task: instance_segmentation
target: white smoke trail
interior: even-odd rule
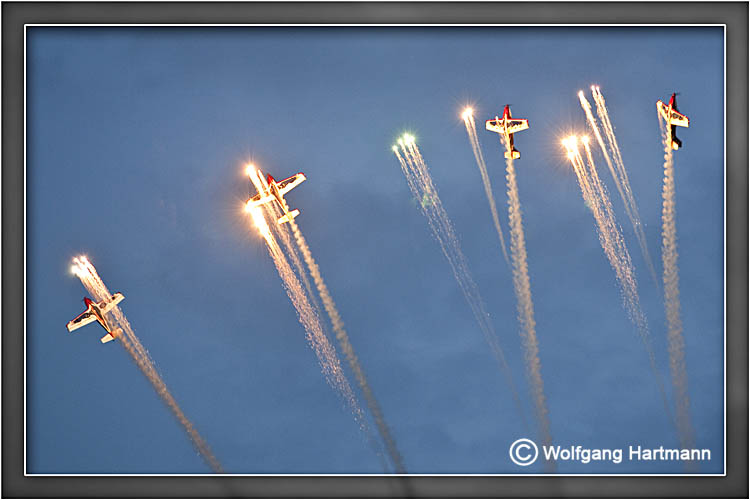
[[[343,393],[361,428],[382,459],[377,441],[373,439],[363,413],[344,375],[335,351],[328,341],[319,318],[317,305],[306,275],[296,252],[300,251],[310,271],[326,310],[331,320],[335,334],[360,387],[397,473],[402,474],[406,473],[403,461],[388,427],[383,414],[366,378],[346,332],[343,327],[343,323],[304,238],[294,220],[282,225],[274,223],[282,212],[273,205],[269,204],[262,207],[269,219],[273,221],[274,233],[271,232],[260,207],[251,211],[257,227],[266,240],[269,250],[290,298],[297,309],[300,319],[309,335],[316,353],[321,349],[315,347],[318,343],[326,348],[318,357],[326,361],[321,363],[327,378],[331,373],[335,375],[333,386]],[[294,273],[276,240],[274,234],[278,236],[295,262],[295,266],[306,283],[312,304]],[[250,176],[259,192],[268,187],[256,171],[251,171]],[[292,231],[297,247],[292,246],[287,227]],[[284,210],[288,212],[289,208],[284,201]],[[335,369],[330,368],[335,360]]]
[[[599,178],[588,143],[584,141],[588,170],[580,153],[575,138],[569,138],[564,143],[568,153],[568,157],[575,171],[584,200],[592,209],[600,242],[606,256],[614,272],[619,285],[624,307],[630,320],[634,325],[647,352],[651,369],[668,418],[673,421],[672,415],[662,379],[657,365],[648,324],[640,303],[634,268],[620,228],[617,224],[607,192]]]
[[[344,374],[335,350],[328,340],[319,317],[309,299],[295,273],[271,231],[261,207],[256,207],[251,213],[253,220],[265,239],[267,248],[283,284],[285,290],[297,313],[298,318],[306,333],[306,338],[315,352],[322,371],[329,385],[334,388],[350,408],[358,424],[364,432],[367,428],[366,419]],[[269,209],[266,213],[271,212],[269,217],[273,222],[277,219]]]
[[[667,323],[671,378],[675,394],[676,416],[679,435],[682,448],[693,448],[695,443],[694,432],[690,415],[690,403],[686,368],[685,349],[680,312],[679,279],[677,261],[678,257],[676,235],[675,185],[671,127],[663,121],[660,113],[658,113],[661,126],[664,149],[664,175],[662,225],[663,244],[662,248],[663,278]]]
[[[211,451],[208,445],[194,427],[191,421],[186,417],[155,368],[154,364],[119,307],[115,305],[111,312],[114,317],[113,326],[120,328],[122,332],[117,339],[130,355],[154,388],[163,401],[172,412],[185,430],[194,446],[202,458],[211,468],[215,473],[223,473],[221,465]],[[76,274],[96,302],[111,298],[111,294],[99,276],[96,270],[86,257],[78,257],[74,259]]]
[[[287,232],[283,230],[281,225],[274,223],[278,220],[280,213],[273,205],[267,204],[260,207],[255,207],[250,213],[256,226],[265,240],[267,248],[282,281],[284,288],[298,315],[299,320],[305,330],[307,339],[316,354],[322,371],[327,381],[338,393],[350,408],[361,430],[367,432],[367,423],[362,410],[344,374],[338,357],[334,348],[329,341],[320,318],[319,311],[306,274]],[[277,236],[285,243],[297,271],[296,275],[275,237]],[[259,191],[265,187],[264,179],[254,171],[250,176]],[[301,278],[305,283],[305,289],[302,289]],[[271,225],[267,224],[267,219],[273,221]]]
[[[648,338],[648,329],[644,315],[641,309],[634,268],[620,228],[616,221],[612,206],[608,194],[599,177],[588,142],[583,144],[587,160],[588,170],[582,169],[583,174],[590,186],[590,197],[589,201],[595,208],[594,213],[597,218],[597,224],[601,223],[601,230],[604,234],[604,240],[606,245],[605,252],[614,264],[616,274],[621,285],[627,311],[631,320],[639,326],[639,330]]]
[[[311,303],[312,308],[317,318],[321,317],[321,309],[306,272],[298,250],[293,243],[290,233],[283,224],[271,224],[270,226],[273,230],[274,235],[279,239],[291,260],[297,276],[305,286],[307,300]],[[265,214],[273,221],[277,221],[283,214],[282,210],[278,207],[276,203],[268,203],[262,207]],[[268,190],[268,184],[259,171],[255,170],[250,172],[251,179],[257,189]],[[319,326],[324,332],[323,323],[318,319]]]
[[[499,217],[493,192],[485,161],[483,157],[476,130],[476,127],[473,115],[467,110],[463,117],[465,126],[472,148],[474,156],[482,178],[483,184],[490,208],[492,217],[500,242],[501,249],[505,260],[509,267],[511,266],[510,260],[507,252]]]
[[[336,337],[363,394],[385,446],[398,474],[405,474],[406,470],[402,458],[387,424],[383,413],[373,393],[351,343],[340,315],[324,281],[318,266],[312,255],[308,246],[295,221],[291,219],[288,223],[313,279],[326,311],[331,321]]]
[[[656,286],[659,287],[659,282],[648,247],[638,209],[620,151],[614,132],[604,98],[598,86],[592,86],[592,93],[597,110],[597,114],[602,124],[612,157],[611,158],[589,104],[582,90],[578,94],[581,105],[586,115],[588,123],[595,135],[625,208],[626,213],[631,222],[635,234],[648,269]]]
[[[552,445],[552,439],[549,420],[549,412],[546,404],[536,328],[529,276],[521,209],[516,177],[510,142],[504,136],[500,135],[501,143],[506,147],[506,170],[511,248],[514,290],[517,298],[517,314],[521,329],[525,355],[527,377],[530,383],[540,435],[544,445],[548,446]],[[554,468],[554,462],[547,462],[547,467]]]
[[[621,198],[623,200],[628,217],[631,217],[629,204],[628,204],[621,184],[619,175],[615,172],[615,168],[613,164],[593,113],[590,104],[586,98],[583,91],[579,91],[578,95],[580,103],[585,113],[588,123],[596,138],[608,167],[612,176]]]
[[[435,238],[448,261],[454,276],[492,352],[509,387],[520,418],[526,427],[526,422],[517,390],[495,331],[478,288],[472,276],[449,217],[443,207],[425,162],[416,144],[412,140],[406,141],[400,140],[401,152],[395,145],[393,151],[398,159],[411,191],[417,199],[422,201],[420,205]]]

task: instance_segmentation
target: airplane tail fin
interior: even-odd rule
[[[506,151],[504,155],[506,159],[519,159],[520,157],[520,152],[514,148],[510,153]]]
[[[118,337],[122,332],[120,328],[116,329],[110,333],[108,333],[100,339],[101,343],[106,343],[111,341]]]
[[[300,210],[296,209],[290,212],[289,212],[280,218],[278,219],[278,223],[281,224],[286,223],[290,221],[300,214]]]

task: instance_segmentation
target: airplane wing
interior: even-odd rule
[[[684,115],[673,109],[671,111],[671,115],[669,112],[669,107],[663,102],[660,99],[657,103],[657,107],[659,112],[663,118],[668,124],[673,125],[684,127],[689,127],[689,119]]]
[[[120,302],[125,298],[121,293],[117,292],[108,300],[106,299],[100,302],[98,305],[103,314],[107,313],[111,310]]]
[[[660,100],[659,99],[656,103],[657,109],[659,113],[665,121],[669,122],[669,119],[667,115],[667,111],[668,107]]]
[[[527,119],[509,119],[506,124],[508,133],[515,133],[529,128],[528,121]]]
[[[81,327],[89,324],[97,320],[96,315],[91,312],[87,310],[66,324],[69,333]]]
[[[669,124],[684,127],[689,127],[689,119],[685,116],[673,109],[672,108],[671,114],[669,118]]]
[[[504,119],[492,119],[486,121],[486,129],[492,131],[499,132],[503,130],[504,123]]]
[[[262,196],[262,194],[258,194],[253,197],[249,199],[247,203],[254,207],[262,205],[271,201],[275,198],[271,195]]]
[[[279,191],[282,196],[294,188],[301,183],[306,180],[306,176],[301,172],[281,181],[277,184]]]

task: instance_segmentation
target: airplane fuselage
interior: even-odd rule
[[[94,302],[87,298],[86,297],[85,301],[88,306],[88,308],[95,316],[97,320],[104,329],[109,333],[111,333],[111,328],[98,305]]]
[[[679,149],[680,146],[681,148],[682,142],[676,136],[677,131],[676,129],[677,125],[671,125],[671,130],[670,135],[672,143],[672,148],[675,150]],[[670,114],[671,112],[671,107],[670,109]]]
[[[502,134],[505,140],[505,144],[509,145],[511,151],[515,150],[514,144],[514,140],[513,136],[514,134],[508,132],[508,130],[507,121],[503,120]]]
[[[686,117],[680,114],[676,104],[676,93],[673,93],[667,105],[665,105],[659,101],[658,101],[665,109],[665,119],[670,129],[671,148],[674,150],[678,150],[682,145],[682,141],[676,137],[677,129],[678,124],[673,121],[675,114],[682,117],[687,121]],[[680,126],[688,127],[688,123],[681,123]]]
[[[507,125],[506,123],[505,130],[505,134],[506,140],[510,147],[511,151],[515,150],[513,134],[509,133],[507,130]]]
[[[270,192],[275,198],[278,203],[284,212],[287,213],[288,211],[285,205],[286,205],[282,196],[278,189],[278,185],[273,177],[269,175],[269,188]]]

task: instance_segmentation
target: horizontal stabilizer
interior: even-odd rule
[[[295,218],[300,212],[297,208],[278,219],[278,223],[281,224],[288,222]]]
[[[107,334],[100,339],[101,343],[106,343],[111,341],[118,337],[122,333],[122,329],[117,329],[112,332]]]

